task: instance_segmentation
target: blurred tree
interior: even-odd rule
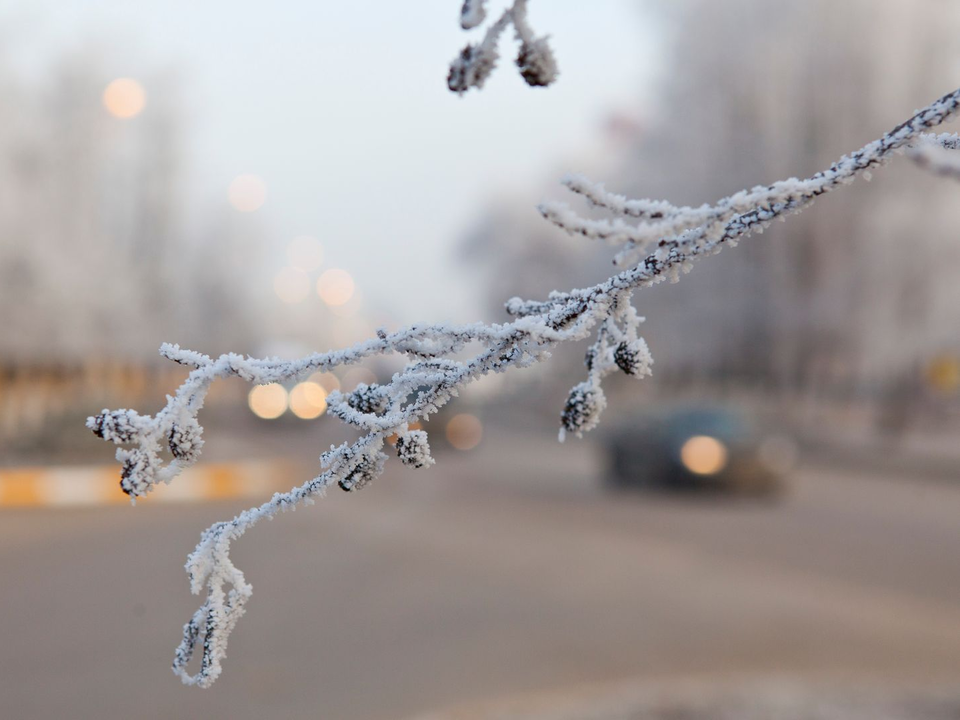
[[[604,156],[617,158],[612,167],[596,169],[585,152],[580,170],[607,178],[609,188],[634,197],[666,197],[694,205],[714,200],[748,185],[789,176],[806,177],[894,124],[905,107],[916,107],[951,88],[960,56],[955,32],[960,13],[954,4],[940,0],[810,0],[802,3],[774,0],[644,2],[647,18],[662,24],[667,47],[657,102],[631,123],[623,112],[606,129]],[[951,208],[955,188],[910,169],[878,179],[873,187],[853,187],[840,202],[832,198],[734,255],[718,257],[708,272],[695,272],[678,288],[663,286],[642,295],[637,308],[651,320],[645,330],[662,371],[715,378],[741,378],[782,390],[827,388],[862,391],[896,382],[918,362],[957,342],[952,330],[959,291],[955,279],[960,263]],[[486,259],[493,303],[525,286],[535,291],[593,280],[596,252],[530,220],[520,221],[508,202],[492,211],[466,243],[473,260]],[[471,252],[492,244],[496,252]]]
[[[0,325],[5,331],[0,346],[0,362],[11,363],[74,363],[102,357],[155,360],[158,335],[216,347],[254,349],[258,299],[251,289],[260,271],[258,231],[233,226],[225,209],[200,208],[203,228],[188,219],[180,102],[173,79],[160,76],[148,78],[148,103],[143,113],[129,120],[112,117],[100,102],[108,80],[94,55],[83,52],[63,59],[46,74],[47,82],[19,77],[0,58],[0,110],[7,120],[0,130]]]
[[[917,106],[952,87],[959,56],[956,35],[948,30],[959,19],[956,7],[941,0],[853,0],[843,3],[815,0],[799,3],[740,0],[722,4],[690,0],[666,9],[677,21],[672,73],[664,89],[663,118],[656,133],[642,138],[620,173],[633,192],[656,177],[659,193],[702,202],[752,181],[809,175],[843,152],[896,123],[901,108]],[[957,253],[950,222],[951,188],[916,173],[905,172],[880,179],[875,187],[853,188],[841,204],[829,200],[764,241],[751,244],[739,262],[722,261],[718,272],[694,278],[681,297],[668,289],[651,295],[650,304],[669,303],[671,328],[685,316],[699,324],[698,340],[685,333],[655,332],[676,353],[686,344],[684,365],[715,357],[718,364],[705,371],[749,374],[788,388],[839,382],[859,386],[890,381],[947,342],[956,294]]]

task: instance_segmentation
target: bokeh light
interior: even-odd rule
[[[321,265],[324,256],[322,244],[314,237],[304,235],[295,237],[288,245],[286,251],[290,264],[295,267],[308,272],[316,270]]]
[[[924,374],[928,386],[940,395],[947,396],[955,394],[960,386],[960,359],[952,355],[941,355],[934,358],[928,363]]]
[[[280,300],[289,304],[296,304],[306,299],[310,293],[310,278],[303,270],[293,267],[284,267],[275,275],[273,285],[275,293]]]
[[[688,470],[698,475],[711,475],[720,472],[728,463],[728,452],[726,446],[718,439],[708,436],[692,436],[684,443],[680,451],[681,461]]]
[[[228,190],[229,201],[234,208],[241,212],[252,212],[257,210],[265,203],[267,190],[266,185],[262,178],[253,174],[241,174],[232,181]]]
[[[323,273],[317,281],[317,293],[328,306],[340,306],[348,302],[354,294],[354,281],[350,274],[341,269],[330,269]]]
[[[331,314],[340,319],[351,319],[357,317],[361,310],[363,305],[362,295],[358,290],[354,289],[352,296],[347,302],[339,305],[329,305],[328,308]]]
[[[263,419],[275,419],[284,414],[288,405],[288,395],[286,390],[283,386],[275,383],[253,387],[248,396],[248,403],[251,410],[254,414]]]
[[[471,414],[463,413],[455,416],[449,420],[446,426],[446,438],[453,447],[459,450],[469,450],[474,448],[480,443],[483,433],[483,427],[480,419]]]
[[[307,381],[297,384],[291,391],[289,397],[290,410],[300,419],[313,419],[323,414],[327,408],[326,397],[327,393],[323,387],[316,383]]]
[[[311,375],[308,379],[308,381],[319,385],[325,390],[327,394],[337,390],[340,390],[341,386],[339,379],[333,373],[327,372],[318,372]]]
[[[144,109],[146,102],[146,94],[142,86],[135,80],[128,78],[118,78],[109,83],[103,92],[102,101],[105,108],[112,116],[122,119],[130,119],[140,114]]]

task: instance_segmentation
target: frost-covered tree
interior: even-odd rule
[[[257,359],[231,353],[213,357],[165,343],[161,355],[190,369],[188,378],[154,417],[128,410],[106,411],[88,420],[88,427],[100,437],[118,445],[122,489],[134,500],[173,480],[200,457],[203,441],[198,415],[213,381],[233,376],[255,384],[281,382],[387,355],[398,355],[405,363],[388,381],[328,395],[328,413],[359,430],[359,439],[332,447],[321,456],[321,472],[314,478],[206,530],[186,565],[193,593],[207,595],[186,626],[174,660],[174,670],[186,683],[209,687],[221,672],[230,633],[246,609],[252,588],[230,558],[231,543],[262,520],[315,500],[333,485],[351,493],[365,487],[381,473],[390,451],[387,437],[398,437],[394,451],[402,463],[419,469],[433,465],[427,432],[415,426],[454,398],[463,387],[488,374],[529,367],[548,358],[563,343],[591,339],[585,358],[585,378],[571,389],[560,411],[560,435],[581,435],[597,426],[606,403],[602,380],[613,372],[640,379],[651,374],[653,359],[639,331],[642,320],[631,303],[635,292],[666,280],[676,281],[697,262],[810,206],[817,198],[845,186],[907,151],[919,164],[941,174],[955,175],[958,135],[933,135],[931,131],[960,113],[960,89],[927,105],[878,139],[803,179],[794,178],[735,192],[713,203],[695,206],[621,196],[579,175],[565,178],[567,188],[607,216],[593,219],[555,203],[540,208],[547,218],[570,233],[614,244],[622,268],[601,282],[578,289],[551,292],[545,299],[507,299],[505,322],[458,325],[417,324],[395,330],[379,329],[374,337],[344,349],[310,355],[299,360]],[[474,20],[482,4],[466,3],[464,13]],[[187,665],[200,649],[199,669],[191,675]]]

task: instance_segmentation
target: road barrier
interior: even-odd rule
[[[60,507],[94,506],[129,503],[131,499],[119,488],[120,470],[118,465],[105,466],[0,468],[0,507]],[[161,485],[152,493],[137,501],[148,503],[189,502],[217,500],[245,497],[259,497],[266,499],[275,491],[292,487],[295,483],[290,464],[278,461],[253,461],[233,463],[213,463],[195,466],[186,470],[169,485]]]

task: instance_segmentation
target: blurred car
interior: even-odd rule
[[[762,437],[741,411],[727,408],[696,407],[664,410],[631,417],[615,428],[606,439],[608,465],[604,483],[610,488],[656,488],[672,490],[710,490],[771,495],[782,488],[784,479],[796,462],[796,444],[782,436]]]

